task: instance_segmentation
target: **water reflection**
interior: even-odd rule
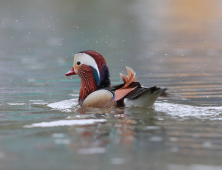
[[[44,1],[20,0],[15,2],[10,0],[2,0],[0,4],[0,120],[0,169],[33,169],[59,169],[123,169],[165,169],[169,170],[180,169],[221,169],[221,96],[222,83],[221,76],[221,18],[221,1],[199,0],[193,0],[121,1],[117,0],[106,2],[102,0],[89,2],[65,0],[61,2],[57,0]],[[75,102],[78,98],[80,78],[64,79],[64,73],[71,67],[73,58],[72,53],[88,49],[93,49],[103,54],[110,68],[112,84],[120,84],[119,72],[125,71],[125,65],[132,67],[137,73],[138,80],[145,86],[166,86],[171,97],[167,99],[159,99],[154,108],[135,108],[99,110],[76,111]],[[87,125],[78,125],[25,128],[29,125],[38,124],[43,122],[74,121],[85,122],[87,118],[91,123]],[[104,122],[98,122],[94,119],[105,120]]]
[[[119,109],[115,115],[115,110],[108,114],[107,110],[103,113],[98,113],[87,111],[88,118],[106,118],[108,122],[94,125],[80,126],[82,127],[72,126],[67,129],[69,133],[74,140],[69,143],[67,147],[83,156],[74,157],[73,159],[79,161],[84,158],[86,164],[80,166],[85,168],[89,167],[92,162],[97,162],[97,166],[106,166],[97,159],[106,160],[106,165],[112,166],[117,164],[122,165],[124,169],[138,166],[139,163],[149,163],[145,165],[151,168],[155,164],[151,155],[155,158],[156,156],[161,158],[163,162],[159,166],[162,168],[167,166],[166,162],[171,162],[171,164],[184,164],[185,161],[187,165],[194,164],[205,164],[207,159],[209,164],[213,164],[220,161],[221,154],[219,138],[221,137],[220,130],[215,130],[214,126],[220,126],[221,123],[217,121],[211,122],[207,121],[198,121],[192,118],[184,118],[178,121],[165,114],[161,115],[153,109],[144,109],[137,108],[129,109],[131,108],[125,110],[128,114],[119,114]],[[137,158],[141,158],[148,152],[147,159],[135,160],[135,155]],[[95,159],[84,156],[86,155],[94,155]],[[218,157],[213,160],[211,159],[212,155]],[[134,154],[129,156],[129,152]],[[118,151],[112,152],[117,149]]]
[[[94,162],[98,163],[92,167],[103,167],[108,165],[110,167],[118,165],[124,169],[137,166],[140,161],[136,161],[134,156],[128,154],[131,152],[139,152],[135,155],[142,156],[140,152],[142,147],[146,145],[151,142],[156,146],[155,142],[162,142],[161,131],[159,128],[154,125],[155,115],[153,109],[135,109],[120,110],[112,109],[112,113],[104,112],[104,114],[95,112],[92,109],[90,117],[103,118],[107,118],[107,123],[97,124],[98,125],[83,126],[79,127],[73,126],[68,129],[69,132],[76,140],[71,143],[68,147],[74,151],[78,151],[77,152],[80,156],[77,157],[77,162],[84,158],[86,163],[83,166],[81,163],[81,168],[88,168]],[[84,155],[93,155],[94,159],[91,157],[87,157]],[[87,110],[87,115],[89,115],[91,111]],[[128,114],[122,114],[124,110]],[[144,111],[148,112],[144,116]],[[149,149],[151,149],[151,144],[149,144]],[[153,126],[147,126],[147,124],[151,125]],[[147,133],[149,137],[147,139]],[[132,165],[132,160],[133,162],[134,165]],[[143,116],[143,119],[140,118]],[[137,151],[135,150],[140,149]]]

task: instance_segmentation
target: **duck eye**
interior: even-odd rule
[[[80,65],[82,63],[79,61],[77,61],[77,65]]]

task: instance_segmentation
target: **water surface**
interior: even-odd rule
[[[166,170],[203,170],[208,169],[217,170],[222,168],[221,160],[222,156],[221,130],[222,96],[222,62],[221,58],[222,48],[222,24],[221,1],[184,0],[130,1],[87,1],[51,0],[45,1],[19,0],[15,2],[11,0],[2,0],[0,4],[0,136],[0,169],[9,170],[37,170],[41,169],[48,170],[74,169],[83,170],[135,169]],[[66,78],[64,74],[72,67],[73,54],[88,49],[96,50],[104,56],[108,64],[111,74],[111,80],[113,85],[121,82],[119,72],[126,73],[125,66],[131,66],[137,74],[137,79],[145,86],[165,86],[172,97],[167,98],[160,98],[152,108],[91,109],[83,111],[77,110],[76,105],[79,91],[80,79],[76,76]]]

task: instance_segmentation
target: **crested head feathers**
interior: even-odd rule
[[[99,53],[95,51],[89,50],[85,51],[82,51],[78,53],[83,53],[88,55],[92,57],[95,61],[98,67],[100,73],[101,71],[102,70],[104,65],[107,65],[105,60],[103,56]]]
[[[83,60],[83,63],[81,64],[85,64],[93,68],[94,73],[94,77],[98,85],[98,88],[102,88],[110,86],[110,82],[109,77],[110,77],[109,70],[107,66],[106,62],[103,56],[99,53],[95,51],[89,50],[85,51],[83,51],[79,52],[76,56],[80,56],[78,58],[79,60]],[[73,62],[77,62],[77,59],[76,61]]]

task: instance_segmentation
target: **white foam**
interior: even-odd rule
[[[160,136],[153,136],[150,138],[150,142],[151,141],[159,142],[163,140],[164,139]]]
[[[13,105],[11,106],[15,105],[19,105],[17,106],[24,105],[26,104],[24,103],[8,103],[8,105]]]
[[[106,152],[106,148],[102,147],[97,147],[93,148],[82,148],[78,149],[78,153],[81,154],[98,154],[105,153]]]
[[[71,140],[67,139],[56,139],[55,142],[57,144],[63,144],[67,145],[71,143]]]
[[[191,117],[194,117],[202,119],[217,120],[222,120],[222,117],[220,117],[220,114],[222,114],[222,106],[202,106],[204,107],[198,106],[194,106],[188,105],[178,104],[163,102],[156,102],[154,105],[155,111],[160,112],[173,116],[181,117],[184,119]],[[69,112],[73,111],[70,109],[76,109],[74,108],[78,106],[78,99],[69,99],[71,100],[66,100],[49,104],[47,106],[53,109],[56,109],[65,112]],[[159,120],[163,120],[165,119],[159,118],[157,119]],[[139,109],[139,107],[137,111],[141,111]]]
[[[164,103],[155,103],[155,111],[162,112],[174,116],[183,117],[194,117],[204,119],[204,118],[209,119],[210,116],[210,120],[218,120],[222,119],[217,117],[218,116],[221,114],[222,114],[222,106],[208,107],[202,107],[187,105],[180,104]]]
[[[78,106],[78,100],[76,97],[75,99],[65,100],[62,101],[49,104],[47,106],[53,109],[59,110],[63,112],[71,112],[71,108],[73,108],[77,106]]]
[[[148,130],[157,130],[161,128],[157,126],[156,126],[147,126],[143,129]]]
[[[52,137],[57,138],[63,138],[65,135],[62,133],[54,133],[53,132]]]
[[[74,120],[62,120],[47,122],[36,123],[29,125],[25,125],[24,128],[28,128],[41,127],[53,127],[64,126],[81,125],[88,125],[101,122],[106,122],[106,119],[78,119]]]
[[[44,102],[35,102],[31,104],[36,105],[45,105],[49,103]]]

